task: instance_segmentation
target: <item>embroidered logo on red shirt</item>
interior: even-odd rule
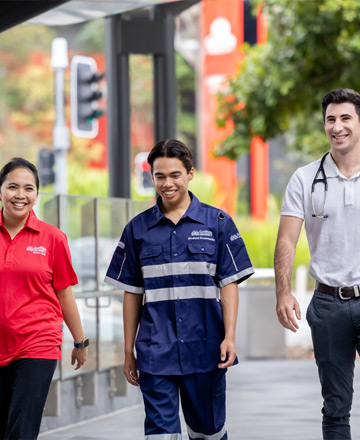
[[[32,252],[34,254],[39,254],[45,256],[46,256],[47,249],[45,247],[41,246],[28,246],[26,249],[26,251]]]

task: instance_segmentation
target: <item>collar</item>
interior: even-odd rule
[[[340,171],[334,161],[331,155],[331,153],[329,153],[326,157],[324,163],[326,168],[325,171],[327,178],[335,177],[339,176],[346,179]],[[360,175],[360,172],[358,172],[349,179],[356,177]]]
[[[188,218],[196,222],[200,223],[205,224],[205,220],[203,212],[201,208],[201,203],[193,193],[189,190],[189,194],[191,198],[191,202],[187,210],[182,218]],[[158,224],[161,220],[166,219],[167,221],[167,218],[162,212],[160,208],[161,197],[157,197],[156,203],[153,207],[151,211],[151,217],[147,223],[148,225],[148,229],[153,227]]]
[[[28,228],[38,232],[40,232],[41,228],[40,227],[40,222],[36,216],[36,215],[33,210],[31,210],[29,215],[24,226],[24,228]],[[3,218],[3,207],[0,211],[0,227],[4,227]]]
[[[331,155],[331,153],[329,153],[326,157],[324,162],[325,168],[325,172],[327,177],[336,177],[341,175],[341,174],[334,161]]]

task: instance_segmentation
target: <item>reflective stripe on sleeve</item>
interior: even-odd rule
[[[145,436],[145,440],[182,440],[182,437],[180,433],[175,433],[171,434],[166,433],[162,434],[155,434],[147,435]]]
[[[117,279],[118,281],[120,277],[121,276],[124,264],[126,260],[126,252],[124,255],[123,261],[121,265],[121,267],[119,271],[119,273]]]
[[[194,262],[189,261],[185,262],[168,263],[159,265],[152,265],[142,266],[142,272],[144,278],[152,278],[166,276],[177,275],[200,274],[198,275],[208,274],[215,277],[216,271],[216,264],[204,262]]]
[[[105,276],[104,281],[111,285],[115,287],[131,293],[142,294],[144,293],[144,291],[143,287],[131,286],[120,282],[108,276]]]
[[[254,267],[251,267],[246,269],[236,274],[219,281],[219,286],[222,287],[223,287],[229,284],[245,277],[245,276],[253,274],[256,271],[252,268]]]
[[[152,302],[172,300],[183,299],[218,299],[218,288],[215,286],[184,286],[182,287],[176,287],[160,289],[146,290],[145,293],[145,302]]]
[[[237,265],[236,264],[232,253],[228,244],[226,244],[226,246],[230,255],[234,266],[236,271],[238,271]]]
[[[225,424],[222,429],[218,432],[214,434],[210,435],[207,435],[202,433],[194,432],[188,425],[187,427],[188,433],[190,438],[193,439],[214,440],[221,440],[224,436],[226,433],[226,429]]]

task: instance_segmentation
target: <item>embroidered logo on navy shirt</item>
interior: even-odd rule
[[[234,234],[231,235],[230,238],[231,241],[234,241],[241,238],[239,231],[238,233]]]
[[[203,240],[216,241],[214,240],[212,231],[208,230],[193,230],[190,237],[188,237],[188,240]]]
[[[208,237],[212,237],[212,231],[208,230],[194,230],[191,232],[191,236],[199,236],[203,237],[204,236]]]
[[[26,249],[26,251],[32,252],[33,254],[37,254],[41,255],[46,256],[47,249],[45,247],[41,246],[28,246]]]

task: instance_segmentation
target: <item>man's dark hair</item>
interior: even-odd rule
[[[330,92],[325,95],[322,101],[322,106],[323,120],[325,123],[325,118],[326,112],[328,105],[332,103],[336,104],[345,103],[350,103],[354,104],[356,112],[358,116],[360,122],[360,94],[354,90],[345,88],[334,90]]]
[[[149,153],[147,161],[151,167],[151,173],[153,173],[153,166],[155,159],[160,157],[177,158],[183,163],[183,165],[187,171],[188,174],[193,166],[193,160],[191,152],[187,146],[179,140],[173,139],[167,139],[156,144]]]
[[[4,182],[5,181],[8,174],[16,169],[21,168],[27,169],[28,170],[33,174],[36,184],[37,192],[39,189],[39,180],[37,168],[32,163],[22,158],[16,157],[12,159],[5,165],[3,167],[0,171],[0,188]]]

